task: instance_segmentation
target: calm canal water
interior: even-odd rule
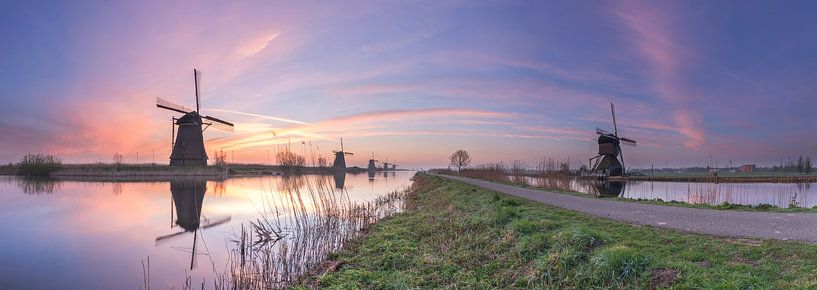
[[[231,241],[241,235],[242,226],[272,216],[285,221],[276,225],[286,230],[290,215],[302,215],[298,220],[308,220],[302,216],[322,212],[340,212],[331,208],[370,202],[390,192],[408,187],[414,172],[380,172],[373,176],[348,174],[343,178],[310,175],[293,178],[274,176],[229,179],[220,181],[193,179],[183,179],[159,182],[98,182],[82,181],[36,182],[16,177],[0,176],[0,262],[0,289],[137,289],[144,286],[143,263],[150,259],[149,273],[151,287],[158,289],[183,287],[188,274],[194,288],[199,288],[203,280],[208,288],[212,287],[214,273],[229,273]],[[314,191],[327,191],[331,198],[316,197]],[[334,204],[318,206],[326,201]],[[194,238],[197,247],[193,256]]]
[[[602,196],[612,196],[631,199],[641,199],[686,202],[687,203],[717,205],[725,202],[744,205],[754,205],[767,204],[785,208],[793,204],[799,207],[812,207],[817,206],[817,184],[809,183],[711,183],[689,182],[644,182],[640,181],[618,182],[603,182],[563,178],[523,177],[526,182],[531,185],[556,190],[567,190]]]

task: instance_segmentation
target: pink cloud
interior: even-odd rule
[[[701,117],[691,112],[688,103],[693,96],[687,88],[683,87],[682,75],[685,64],[690,62],[687,51],[678,43],[677,32],[673,30],[672,15],[650,5],[655,2],[645,2],[647,6],[640,2],[618,2],[623,5],[613,12],[632,33],[632,40],[643,56],[647,59],[655,73],[654,86],[661,97],[674,107],[673,119],[680,133],[688,139],[683,143],[686,147],[692,149],[699,149],[706,141],[706,135]],[[683,47],[690,46],[686,43]]]

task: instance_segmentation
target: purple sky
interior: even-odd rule
[[[615,101],[620,134],[639,141],[639,148],[624,147],[628,165],[641,167],[702,165],[712,156],[720,165],[749,163],[772,164],[801,154],[817,157],[817,120],[812,113],[817,105],[817,1],[485,1],[259,2],[136,1],[115,3],[59,2],[51,3],[3,2],[0,10],[0,162],[16,161],[27,152],[54,153],[67,162],[110,161],[113,152],[123,153],[126,161],[151,161],[166,162],[170,147],[170,113],[154,107],[156,96],[193,107],[192,67],[203,70],[202,112],[237,123],[234,135],[208,130],[205,135],[209,152],[220,148],[234,153],[236,162],[266,162],[267,150],[274,151],[276,144],[305,142],[325,156],[338,147],[337,138],[344,137],[345,148],[356,153],[350,163],[362,166],[373,151],[379,159],[390,158],[405,167],[445,166],[447,156],[459,147],[471,152],[476,163],[536,159],[542,156],[569,157],[577,163],[595,155],[594,127],[612,130],[609,103]]]

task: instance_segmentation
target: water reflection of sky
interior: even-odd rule
[[[744,205],[753,205],[768,204],[785,208],[794,202],[799,207],[812,207],[817,206],[817,188],[816,184],[778,183],[710,183],[688,182],[626,182],[614,192],[609,192],[610,184],[594,181],[562,178],[552,179],[536,177],[524,177],[529,184],[555,190],[559,189],[580,192],[595,195],[610,195],[633,199],[642,199],[685,202],[690,203],[716,205],[725,202]]]
[[[258,218],[268,192],[283,191],[283,176],[229,179],[221,182],[208,181],[202,209],[202,219],[216,219],[222,217],[232,217],[231,222],[199,231],[199,250],[209,252],[209,256],[197,255],[197,267],[189,271],[190,258],[189,251],[193,238],[192,233],[181,235],[157,246],[154,238],[180,231],[179,227],[172,228],[170,187],[168,182],[139,182],[117,183],[83,182],[60,182],[49,191],[27,192],[16,177],[0,177],[0,228],[4,237],[0,240],[0,289],[64,289],[68,288],[101,289],[138,288],[143,280],[141,261],[150,256],[150,274],[153,287],[160,289],[183,285],[186,270],[191,273],[195,285],[205,279],[206,284],[212,285],[213,264],[218,272],[223,270],[227,261],[226,239],[238,230],[241,222]],[[407,185],[413,173],[400,172],[386,176],[380,173],[371,181],[366,174],[345,176],[345,187],[352,201],[366,201]],[[328,184],[335,187],[330,175]]]

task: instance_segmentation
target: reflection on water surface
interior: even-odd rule
[[[572,178],[568,177],[553,177],[508,176],[510,182],[527,184],[545,189],[580,192],[596,196],[669,201],[676,201],[697,204],[719,205],[725,202],[744,205],[757,205],[766,204],[784,208],[789,206],[810,207],[817,206],[817,188],[810,183],[722,183],[643,181],[602,181]]]
[[[275,243],[268,243],[273,250],[283,245],[294,247],[296,240],[309,242],[317,239],[299,237],[295,223],[322,223],[350,227],[360,226],[317,217],[326,212],[351,214],[356,204],[373,201],[385,194],[409,185],[413,172],[392,172],[371,177],[365,174],[291,177],[273,176],[221,180],[181,179],[169,181],[149,181],[117,182],[40,180],[0,176],[0,227],[4,237],[0,241],[0,289],[59,289],[71,285],[87,289],[106,289],[137,288],[143,284],[142,262],[150,257],[150,278],[152,286],[160,289],[183,286],[188,274],[195,285],[205,281],[212,286],[215,273],[231,273],[230,261],[234,261],[235,241],[253,230],[249,222],[274,221],[285,238]]]

